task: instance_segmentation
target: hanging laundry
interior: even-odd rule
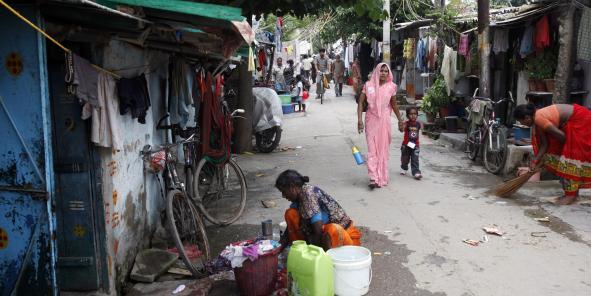
[[[151,105],[150,103],[150,99],[147,87],[147,82],[144,74],[133,78],[121,78],[119,81],[117,86],[119,99],[119,112],[122,116],[130,112],[133,119],[137,118],[139,123],[144,124],[146,123],[145,118],[147,114],[147,111]]]
[[[591,8],[584,7],[580,23],[577,41],[577,55],[578,59],[587,61],[591,61]]]
[[[447,46],[445,46],[441,69],[441,73],[443,76],[446,86],[447,94],[450,95],[455,86],[455,79],[457,71],[456,68],[457,52],[451,48]]]
[[[434,70],[436,66],[437,60],[437,44],[438,40],[437,37],[429,37],[428,47],[428,55],[427,59],[428,69],[430,70]]]
[[[458,54],[462,55],[463,56],[467,56],[469,51],[469,35],[467,34],[460,34],[460,36],[458,48]]]
[[[534,30],[533,26],[528,26],[525,30],[522,37],[521,42],[520,50],[519,51],[522,58],[526,57],[534,51],[533,46],[533,40]]]
[[[550,46],[550,37],[548,17],[547,15],[544,15],[536,24],[535,38],[534,42],[536,51],[541,52],[542,50]]]
[[[509,47],[508,30],[502,29],[496,29],[494,33],[493,46],[493,51],[494,53],[505,52],[507,51]]]
[[[68,93],[76,96],[83,105],[89,104],[95,107],[99,106],[97,95],[98,96],[97,84],[98,80],[98,70],[95,69],[90,62],[71,52],[66,52],[66,72],[65,81],[67,84]]]
[[[117,95],[116,82],[113,77],[105,73],[98,73],[98,99],[99,107],[93,108],[92,115],[91,141],[101,147],[111,147],[116,150],[122,150],[122,144],[119,135],[118,118],[119,108],[117,100]]]
[[[252,72],[255,71],[255,66],[254,55],[252,47],[249,46],[248,66],[248,71]]]
[[[425,58],[427,53],[426,42],[427,44],[426,38],[423,38],[418,40],[416,48],[415,65],[416,68],[423,73],[427,72],[427,66],[426,68]]]
[[[185,59],[177,57],[173,62],[173,65],[171,75],[171,86],[169,104],[170,119],[173,124],[179,124],[182,128],[186,127],[189,120],[190,108],[193,102],[192,95],[192,85],[195,79],[195,73],[186,62]]]
[[[414,59],[415,55],[415,47],[416,43],[415,38],[408,38],[407,40],[406,38],[404,49],[404,57],[407,59]]]

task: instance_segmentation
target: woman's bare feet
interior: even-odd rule
[[[559,205],[569,205],[575,202],[577,198],[576,196],[559,196],[561,197],[557,197],[554,201],[554,204]]]

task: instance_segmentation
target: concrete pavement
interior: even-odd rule
[[[355,164],[350,149],[351,143],[357,145],[364,154],[367,150],[363,135],[356,134],[356,105],[349,87],[345,86],[343,97],[335,98],[333,88],[327,91],[323,106],[311,96],[307,115],[296,113],[286,116],[280,147],[294,148],[269,154],[239,155],[238,162],[246,173],[249,187],[247,208],[240,220],[228,227],[212,227],[208,229],[214,252],[218,252],[226,243],[250,237],[260,232],[260,222],[272,218],[275,224],[280,222],[288,203],[273,186],[276,176],[285,169],[295,169],[310,177],[311,183],[322,188],[338,200],[357,225],[363,227],[363,245],[380,255],[373,255],[373,278],[369,295],[591,295],[591,201],[586,192],[578,205],[560,207],[549,204],[547,199],[560,193],[558,183],[546,183],[526,186],[514,199],[499,199],[489,194],[490,188],[503,181],[469,160],[460,152],[425,137],[421,138],[421,168],[425,177],[420,181],[398,174],[402,135],[395,130],[391,149],[390,170],[391,182],[389,187],[368,191],[366,168]],[[463,239],[484,240],[482,227],[495,225],[507,234],[501,236],[487,235],[488,241],[474,247],[463,243]],[[265,209],[260,201],[274,199],[279,206]],[[534,217],[550,217],[550,222],[536,222]]]

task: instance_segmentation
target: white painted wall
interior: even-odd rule
[[[143,161],[139,153],[145,144],[157,146],[163,142],[163,132],[155,129],[158,120],[164,113],[164,100],[162,87],[166,87],[168,55],[153,51],[147,51],[123,42],[113,41],[103,49],[103,67],[107,69],[129,69],[114,72],[124,77],[134,77],[145,72],[148,83],[151,105],[146,118],[146,124],[140,124],[128,114],[119,116],[120,137],[123,143],[122,151],[101,150],[101,157],[103,176],[103,195],[107,234],[107,245],[109,278],[111,283],[111,294],[115,294],[117,285],[121,283],[131,269],[137,252],[148,246],[151,235],[160,223],[160,211],[165,208],[158,183],[152,174],[144,172]]]

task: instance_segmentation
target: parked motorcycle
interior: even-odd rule
[[[273,89],[265,87],[254,87],[253,90],[254,103],[253,120],[253,128],[256,141],[256,146],[260,152],[269,153],[273,151],[279,144],[281,138],[282,128],[281,130],[283,112],[282,111],[281,100],[277,94]]]

